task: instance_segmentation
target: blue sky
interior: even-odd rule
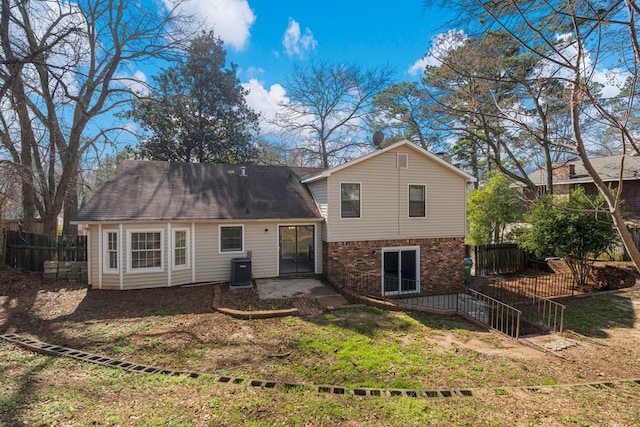
[[[389,65],[395,68],[397,81],[418,79],[424,66],[424,57],[434,36],[446,30],[446,11],[432,9],[424,10],[422,0],[375,2],[359,0],[326,0],[320,3],[301,0],[191,0],[185,4],[185,12],[195,14],[204,20],[225,43],[228,59],[238,65],[238,76],[245,87],[251,91],[247,101],[251,107],[269,117],[278,109],[277,104],[288,101],[282,84],[295,63],[302,64],[312,61],[330,60],[340,62],[352,62],[368,68]]]
[[[188,0],[181,5],[184,13],[198,17],[207,28],[213,28],[216,34],[224,41],[229,61],[238,65],[238,78],[248,91],[247,104],[262,116],[261,125],[263,136],[268,137],[276,130],[269,122],[289,101],[283,84],[296,63],[301,65],[326,60],[355,63],[368,69],[388,65],[395,68],[395,81],[418,80],[426,64],[439,65],[432,57],[425,56],[436,38],[456,29],[448,27],[452,12],[436,8],[425,9],[423,0],[373,2],[364,0],[326,0],[320,3],[301,0]],[[608,96],[618,93],[619,88],[610,70],[596,70],[594,79],[604,84]],[[136,78],[148,81],[161,71],[150,64],[138,71]],[[136,123],[125,123],[135,132],[137,127]],[[169,6],[174,0],[162,0]]]
[[[249,2],[255,17],[244,48],[228,45],[229,57],[240,66],[242,79],[257,77],[269,84],[280,82],[283,75],[289,72],[293,63],[322,59],[356,62],[365,66],[379,66],[388,62],[397,68],[397,79],[415,78],[407,73],[410,67],[424,55],[431,39],[444,24],[444,17],[441,13],[424,15],[421,0],[405,1],[401,7],[394,2],[340,1],[323,1],[321,7],[306,1],[286,1],[270,2],[263,0]],[[378,2],[381,6],[370,6]]]

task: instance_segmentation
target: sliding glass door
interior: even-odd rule
[[[419,292],[419,280],[420,274],[419,257],[419,247],[406,247],[404,248],[383,248],[383,294],[395,294]]]
[[[314,225],[279,226],[279,274],[310,273],[315,272],[314,242]]]

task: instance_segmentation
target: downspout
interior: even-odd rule
[[[172,224],[167,222],[167,237],[166,241],[167,247],[167,258],[166,262],[167,268],[167,286],[170,287],[172,283],[172,265],[173,257],[172,257],[174,249],[173,250],[174,241],[172,233]],[[164,244],[166,242],[161,242]]]
[[[192,283],[196,283],[196,276],[195,253],[195,240],[196,236],[195,231],[195,224],[193,221],[191,224],[191,241],[190,239],[191,244],[191,248],[190,257],[189,261],[191,262],[192,278]]]
[[[119,284],[120,290],[124,290],[124,273],[125,265],[126,245],[124,233],[124,228],[122,222],[119,225],[119,229],[120,243],[119,241],[120,249],[120,253],[121,255],[119,261],[119,278],[120,282]]]
[[[102,289],[103,283],[103,266],[104,248],[103,235],[102,226],[101,222],[98,226],[98,245],[99,249],[98,264],[98,289]]]
[[[92,281],[91,268],[92,264],[91,259],[91,248],[92,250],[91,241],[91,227],[88,227],[87,234],[87,260],[86,258],[87,266],[87,284],[91,286],[92,286]]]

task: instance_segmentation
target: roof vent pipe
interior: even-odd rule
[[[240,176],[247,176],[246,173],[246,168],[245,166],[241,166],[240,169]]]

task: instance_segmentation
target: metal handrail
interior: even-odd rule
[[[484,324],[490,328],[513,338],[519,339],[522,311],[489,296],[469,288],[468,292],[472,299],[471,301],[462,301],[463,305],[458,307],[458,312]]]

